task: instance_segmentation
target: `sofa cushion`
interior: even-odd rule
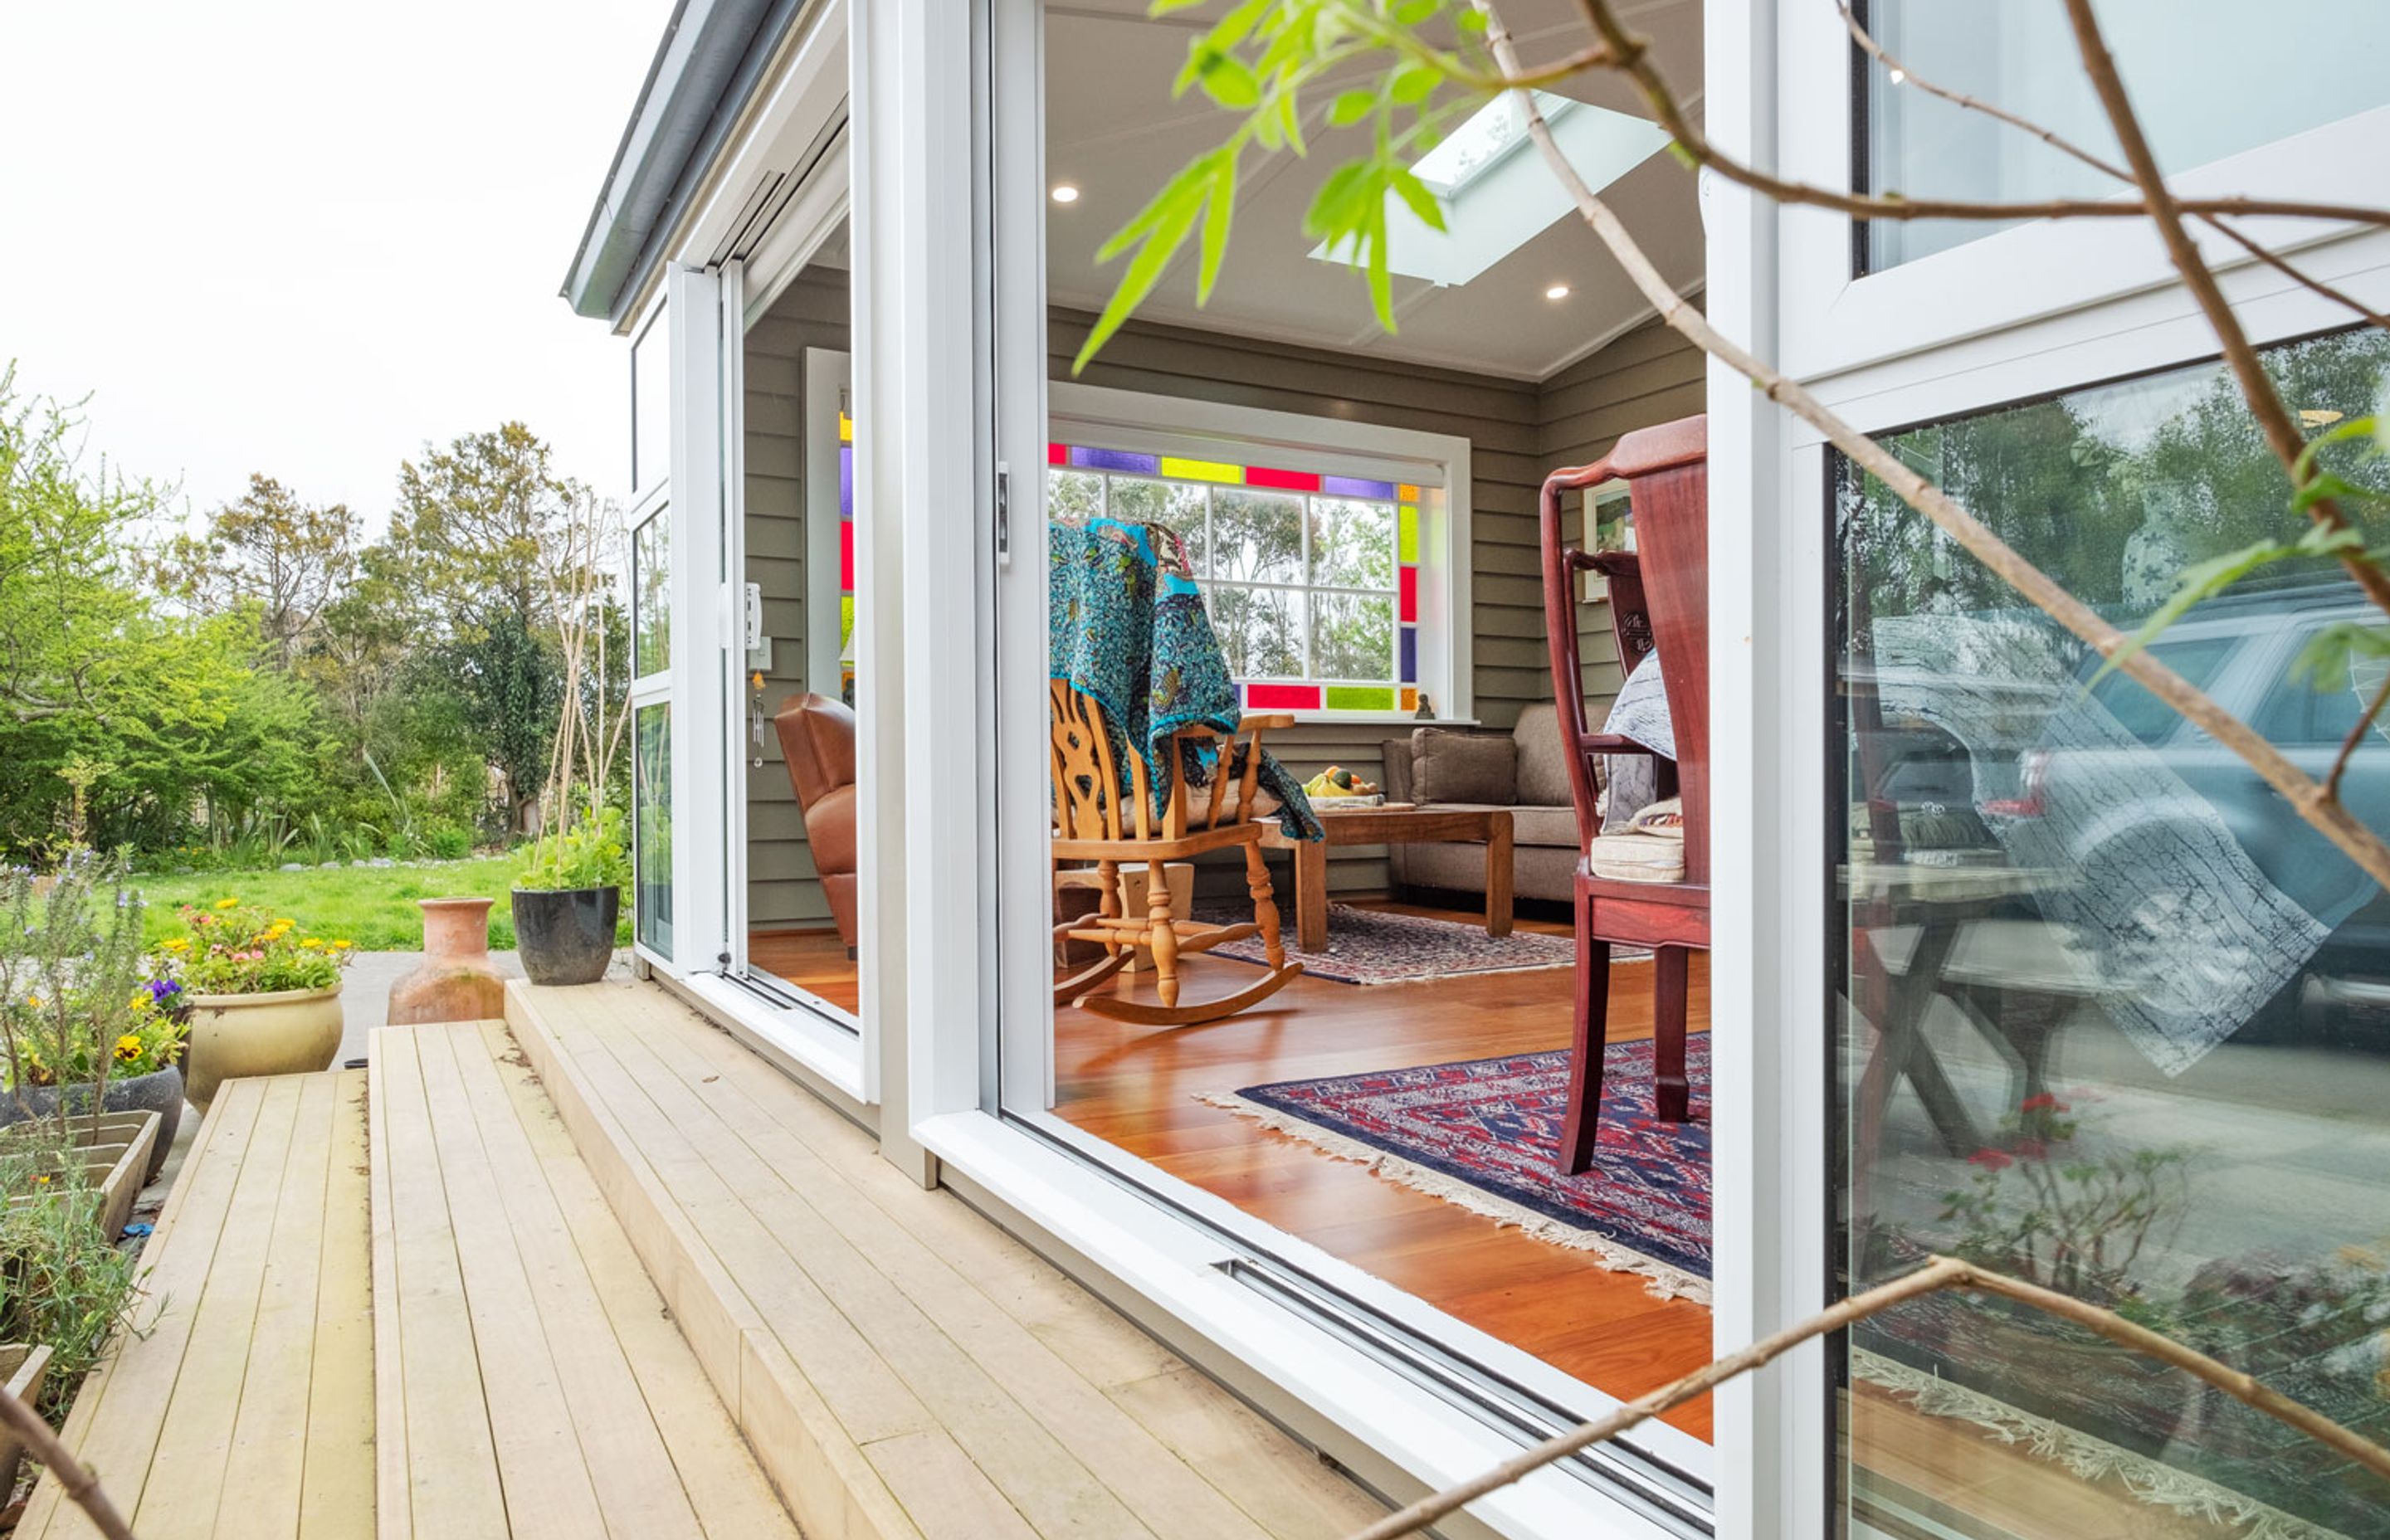
[[[1568,806],[1574,802],[1555,703],[1541,702],[1524,708],[1513,731],[1517,760],[1516,794],[1519,803],[1533,806]]]
[[[1421,803],[1470,802],[1506,805],[1516,802],[1516,747],[1512,738],[1496,734],[1471,733],[1425,726],[1413,732],[1412,799]]]
[[[1513,845],[1576,849],[1580,835],[1573,807],[1563,805],[1559,807],[1516,807],[1512,811]]]

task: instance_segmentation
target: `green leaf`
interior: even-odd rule
[[[2268,538],[2235,551],[2184,569],[2176,591],[2118,650],[2110,656],[2085,687],[2096,685],[2128,658],[2146,648],[2199,602],[2220,592],[2261,568],[2301,553],[2294,545]]]
[[[1387,94],[1396,105],[1415,106],[1426,100],[1444,78],[1441,71],[1425,62],[1414,59],[1406,62],[1394,71],[1387,83]]]
[[[1357,159],[1339,167],[1323,182],[1304,219],[1304,232],[1317,238],[1331,240],[1352,232],[1373,188],[1368,186],[1371,161]]]
[[[2374,498],[2376,494],[2354,485],[2333,472],[2323,470],[2317,472],[2294,492],[2290,505],[2292,512],[2304,515],[2318,503],[2326,500],[2365,500]]]
[[[1290,88],[1279,95],[1277,105],[1284,140],[1297,156],[1305,156],[1308,152],[1308,145],[1302,131],[1300,113],[1293,90]]]
[[[1073,361],[1073,374],[1079,373],[1150,294],[1189,235],[1204,204],[1201,199],[1181,198],[1149,232],[1091,333]]]
[[[1395,166],[1389,169],[1392,187],[1416,215],[1432,229],[1441,232],[1446,228],[1441,201],[1425,183],[1407,168]]]
[[[1482,33],[1486,31],[1487,19],[1484,13],[1471,6],[1459,11],[1455,22],[1461,31],[1473,33]]]
[[[1669,154],[1688,170],[1697,170],[1700,162],[1690,150],[1678,141],[1672,140],[1666,148]]]
[[[1203,225],[1197,302],[1200,308],[1208,303],[1226,254],[1237,188],[1237,160],[1233,155],[1221,156],[1214,176]]]
[[[1252,70],[1240,60],[1226,53],[1206,49],[1197,69],[1198,78],[1204,92],[1219,106],[1234,110],[1249,109],[1258,105],[1262,95],[1260,82]]]
[[[1406,27],[1416,27],[1430,19],[1442,9],[1442,0],[1401,0],[1394,8],[1393,17],[1397,24]]]
[[[1381,327],[1391,335],[1398,330],[1392,306],[1390,272],[1388,267],[1384,201],[1381,196],[1372,204],[1364,230],[1368,282],[1373,307]]]
[[[2342,622],[2321,628],[2305,646],[2291,664],[2290,677],[2318,690],[2337,690],[2347,687],[2351,663],[2356,659],[2377,660],[2390,656],[2390,627],[2354,622]]]
[[[1356,88],[1342,93],[1335,99],[1330,108],[1328,120],[1331,128],[1348,127],[1368,118],[1377,109],[1378,97],[1369,90]]]

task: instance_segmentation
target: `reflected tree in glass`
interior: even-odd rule
[[[1229,674],[1238,677],[1300,677],[1305,674],[1302,643],[1305,597],[1299,592],[1213,584],[1206,589],[1207,604]]]

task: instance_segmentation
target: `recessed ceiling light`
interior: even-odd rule
[[[1050,196],[1053,201],[1060,204],[1068,204],[1075,202],[1080,198],[1080,188],[1069,184],[1058,184],[1051,190]]]
[[[1898,67],[1895,67],[1889,70],[1888,77],[1890,83],[1896,86],[1904,83],[1907,78],[1905,70]]]
[[[1545,297],[1551,301],[1558,301],[1566,298],[1570,292],[1570,287],[1564,284],[1554,284],[1545,290]]]

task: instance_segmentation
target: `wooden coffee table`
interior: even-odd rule
[[[1446,841],[1484,843],[1486,847],[1486,931],[1493,938],[1510,934],[1513,916],[1512,816],[1506,809],[1398,809],[1369,808],[1340,812],[1319,810],[1318,816],[1327,832],[1324,841],[1289,840],[1271,817],[1260,843],[1266,849],[1292,852],[1298,948],[1317,953],[1327,946],[1327,851],[1332,847]]]

